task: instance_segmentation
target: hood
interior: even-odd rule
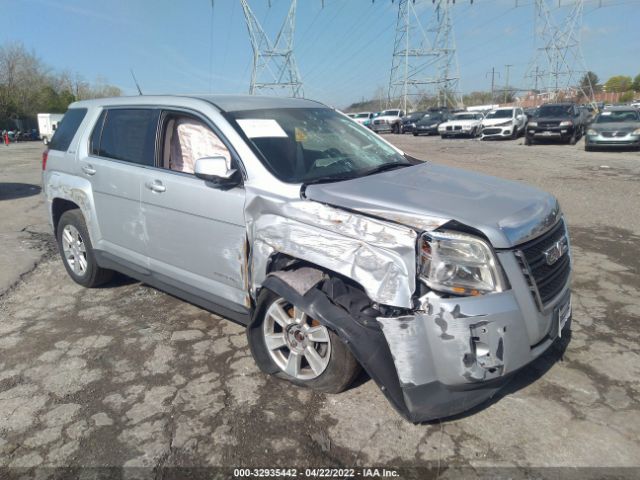
[[[482,124],[486,126],[493,126],[501,124],[506,122],[513,123],[514,119],[511,117],[507,118],[492,118],[490,119],[486,118],[482,120]]]
[[[560,213],[557,201],[552,195],[527,185],[450,167],[426,163],[346,181],[324,184],[308,185],[305,191],[306,197],[311,200],[375,216],[426,231],[434,230],[452,219],[483,232],[495,248],[510,248],[535,237],[555,223]]]
[[[387,115],[385,116],[379,116],[374,118],[374,120],[397,121],[395,120],[398,120],[402,118],[398,116],[393,116]]]
[[[443,125],[449,125],[453,126],[460,125],[460,126],[477,124],[481,123],[481,120],[477,119],[473,119],[475,120],[450,120],[446,122],[443,123]]]
[[[640,128],[640,122],[612,122],[610,123],[602,123],[600,124],[596,123],[592,123],[589,128],[599,132],[604,131],[630,132]]]

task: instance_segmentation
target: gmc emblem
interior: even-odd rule
[[[564,236],[549,248],[543,252],[547,265],[552,265],[556,263],[568,250],[568,242],[566,236]]]

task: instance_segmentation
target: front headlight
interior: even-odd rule
[[[563,121],[559,123],[560,127],[568,126],[572,126],[573,124],[573,122],[571,121]]]
[[[533,127],[537,127],[538,125],[539,124],[535,121],[529,121],[528,124],[528,126]]]
[[[587,131],[587,135],[591,136],[596,135],[597,135],[597,132],[593,129],[588,129]],[[640,129],[638,129],[639,134],[640,133]]]
[[[504,282],[495,257],[491,248],[487,243],[478,237],[454,232],[430,232],[421,238],[421,262],[420,271],[422,279],[433,290],[468,296],[502,291],[504,287]]]
[[[632,132],[633,135],[640,135],[640,128],[637,129]]]

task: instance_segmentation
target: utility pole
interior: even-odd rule
[[[495,67],[492,67],[491,74],[491,101],[492,105],[495,100],[495,77],[496,73],[495,71]],[[484,78],[490,73],[488,71]],[[498,76],[500,76],[500,72],[497,72]]]
[[[273,43],[269,39],[250,7],[248,0],[240,0],[244,13],[253,51],[253,67],[249,92],[253,95],[260,91],[290,90],[291,97],[304,97],[302,81],[297,66],[294,55],[293,46],[297,0],[292,0],[286,17]]]
[[[438,98],[438,104],[442,106],[457,106],[461,104],[461,97],[459,89],[459,75],[451,10],[454,0],[422,0],[426,4],[431,3],[430,20],[426,28],[422,24],[419,12],[426,10],[421,8],[416,11],[416,6],[421,0],[397,0],[398,5],[392,62],[387,97],[387,105],[407,110],[410,106],[410,97],[430,94]]]
[[[504,102],[507,103],[507,97],[509,89],[509,75],[510,67],[514,66],[511,64],[507,64],[506,66],[505,64],[506,72],[505,88],[504,93]]]

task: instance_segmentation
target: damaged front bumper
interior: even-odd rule
[[[479,297],[445,298],[427,295],[421,299],[421,308],[412,315],[393,318],[377,318],[393,357],[406,408],[405,416],[415,422],[447,417],[466,411],[490,398],[511,378],[513,373],[530,363],[548,349],[561,332],[570,313],[570,292],[568,286],[544,312],[534,311],[530,299],[517,297],[513,290]],[[547,330],[540,341],[531,346],[530,331],[526,326],[533,322]],[[528,314],[537,318],[524,318]]]

